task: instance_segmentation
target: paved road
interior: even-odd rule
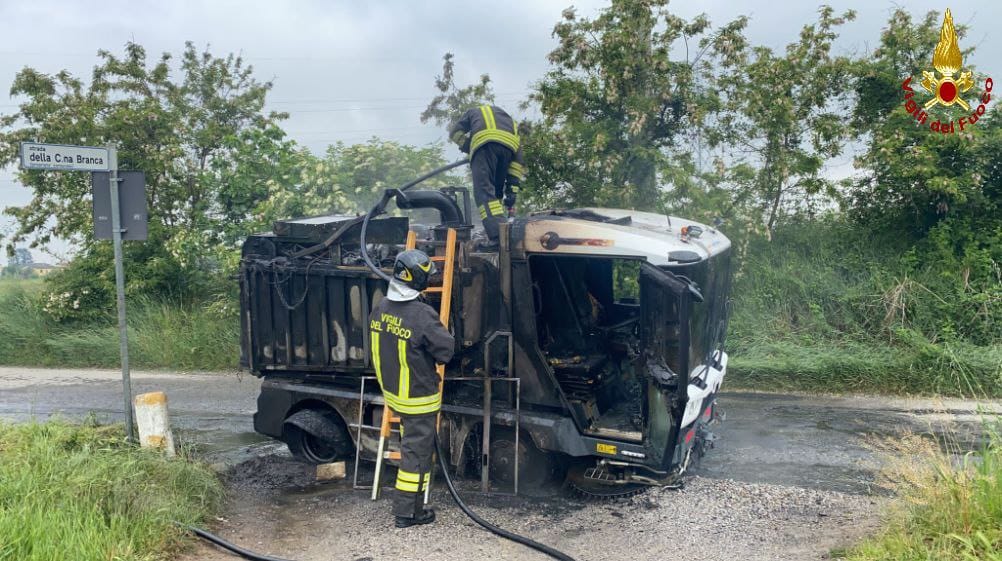
[[[809,396],[732,392],[720,397],[727,418],[715,430],[720,440],[697,469],[683,492],[656,490],[615,506],[580,503],[560,494],[541,499],[487,500],[471,492],[473,502],[495,519],[550,541],[585,559],[640,559],[659,559],[674,551],[689,559],[818,559],[833,547],[844,546],[874,527],[882,500],[872,485],[882,459],[867,443],[875,437],[926,433],[970,448],[979,440],[979,408],[1000,412],[1002,405],[959,401]],[[451,506],[442,506],[442,522],[433,528],[373,535],[372,528],[386,526],[386,505],[370,502],[343,484],[314,484],[306,468],[289,460],[282,447],[253,434],[251,423],[259,381],[247,375],[138,372],[134,374],[134,391],[164,390],[168,395],[172,419],[183,440],[196,443],[210,461],[236,466],[231,473],[232,499],[219,531],[229,537],[266,550],[303,559],[327,559],[338,548],[349,558],[446,559],[529,559],[535,556],[479,532]],[[117,371],[0,368],[0,418],[18,421],[60,415],[76,418],[90,413],[106,420],[121,419],[121,386]],[[411,558],[394,552],[422,542],[430,549]],[[228,559],[206,548],[193,558]],[[444,494],[435,503],[448,503]]]

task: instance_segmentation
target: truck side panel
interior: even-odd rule
[[[263,260],[255,261],[246,260],[241,269],[241,286],[246,304],[242,318],[243,362],[257,375],[270,371],[331,372],[337,369],[360,370],[369,367],[367,319],[372,305],[383,297],[384,282],[363,271],[348,271],[326,267],[288,267]]]

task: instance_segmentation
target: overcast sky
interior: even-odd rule
[[[178,54],[187,39],[220,55],[239,51],[254,67],[258,78],[274,81],[269,107],[292,114],[284,127],[292,138],[318,152],[335,141],[362,142],[373,135],[406,143],[423,144],[445,138],[440,129],[419,122],[419,113],[434,94],[433,77],[440,71],[442,54],[450,51],[456,54],[457,83],[465,85],[484,72],[492,77],[500,106],[514,106],[547,69],[546,54],[553,48],[552,27],[570,1],[539,0],[511,3],[437,0],[418,2],[361,2],[252,0],[212,2],[119,0],[92,1],[0,0],[3,39],[0,45],[0,114],[14,111],[17,100],[7,95],[16,72],[27,65],[49,74],[64,69],[87,79],[100,48],[120,52],[127,41],[137,41],[153,58],[163,50]],[[995,29],[1002,20],[1002,2],[991,0],[953,2],[865,0],[830,3],[838,10],[855,9],[858,19],[843,28],[838,46],[839,52],[866,52],[878,42],[880,32],[894,6],[905,6],[917,16],[950,8],[957,23],[972,27],[962,47],[977,46],[977,53],[967,62],[988,73],[1002,74],[1002,30]],[[714,0],[699,2],[674,2],[671,9],[687,18],[705,11],[716,25],[743,14],[752,17],[746,33],[752,43],[778,48],[795,40],[802,24],[814,20],[818,4],[801,0]],[[27,203],[32,193],[14,181],[11,169],[0,171],[0,207]],[[581,15],[593,15],[608,2],[591,0],[573,2]],[[0,216],[0,232],[10,228],[10,219]],[[53,261],[53,257],[35,251],[36,260]],[[58,254],[67,251],[61,243],[51,248]]]

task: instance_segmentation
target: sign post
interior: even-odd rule
[[[93,147],[23,142],[21,146],[21,165],[23,169],[57,171],[84,171],[108,173],[108,185],[110,192],[111,238],[113,242],[119,335],[124,399],[124,409],[128,439],[135,442],[130,370],[129,365],[122,247],[123,231],[120,210],[118,166],[116,146],[111,145],[104,147]],[[145,221],[145,212],[136,214],[135,219]]]
[[[129,364],[128,341],[124,279],[124,268],[122,250],[122,235],[118,178],[117,148],[113,145],[108,145],[109,183],[111,205],[112,235],[114,257],[114,261],[121,363],[124,401],[124,409],[126,417],[127,435],[129,441],[135,441],[133,421],[131,378]]]

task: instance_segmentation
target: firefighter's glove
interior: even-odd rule
[[[468,134],[462,131],[457,131],[452,134],[451,139],[460,149],[462,152],[467,153],[469,152],[470,143],[470,139]]]
[[[503,203],[506,208],[509,209],[509,215],[513,215],[516,204],[517,196],[515,192],[510,191],[505,194],[503,199]]]

